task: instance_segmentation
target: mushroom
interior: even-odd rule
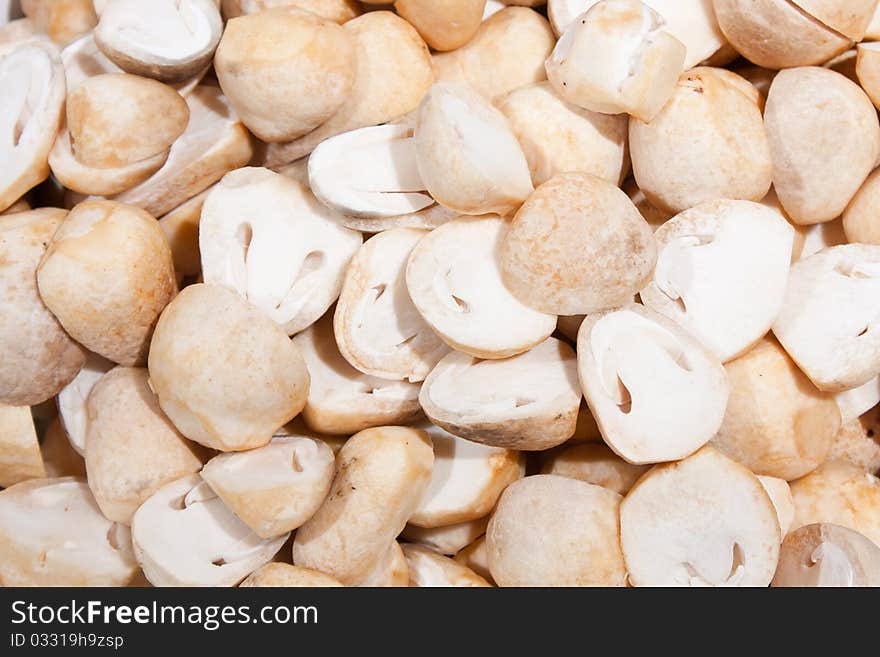
[[[39,31],[48,35],[53,41],[62,46],[74,40],[93,29],[97,23],[97,18],[92,0],[21,0],[21,8],[25,16],[31,20]]]
[[[789,0],[792,4],[827,27],[855,41],[859,41],[863,39],[873,16],[877,3],[873,0]]]
[[[351,584],[368,575],[386,553],[390,544],[401,531],[427,488],[433,465],[433,455],[430,438],[425,432],[403,427],[380,427],[363,431],[350,438],[337,456],[336,474],[328,497],[312,518],[298,529],[293,547],[294,565],[318,570],[334,577],[344,584]]]
[[[68,332],[85,347],[117,363],[130,366],[145,362],[153,329],[160,313],[177,291],[170,249],[161,230],[153,217],[137,208],[110,201],[87,201],[76,206],[59,226],[37,270],[37,281],[42,299]]]
[[[268,563],[252,573],[240,583],[239,587],[270,587],[275,588],[282,587],[311,588],[339,587],[343,585],[333,578],[317,571],[306,569],[283,563]]]
[[[361,234],[341,226],[335,221],[336,213],[319,204],[308,190],[291,179],[263,168],[244,168],[228,173],[205,198],[199,229],[199,242],[203,276],[206,283],[220,285],[233,289],[272,319],[289,334],[300,332],[319,318],[337,298],[342,287],[346,268],[362,242]]]
[[[0,45],[4,46],[13,43],[40,36],[40,32],[37,25],[31,19],[18,17],[6,23],[0,17]],[[0,1],[0,10],[2,10],[2,1]],[[11,0],[6,0],[7,3]]]
[[[486,542],[490,572],[499,586],[624,586],[626,579],[626,571],[620,544],[618,514],[621,499],[618,494],[604,488],[573,479],[552,475],[537,475],[525,478],[509,486],[502,495],[487,529]]]
[[[780,526],[774,506],[758,478],[748,470],[711,447],[705,447],[683,461],[655,466],[630,491],[620,505],[620,537],[630,583],[635,586],[720,586],[761,587],[769,585],[776,569],[781,539]]]
[[[153,78],[165,82],[177,82],[193,76],[209,65],[220,40],[223,26],[218,8],[212,0],[155,0],[146,6],[139,0],[109,0],[101,13],[94,35],[97,45],[107,57],[126,72]]]
[[[503,282],[497,254],[509,230],[508,224],[500,217],[494,215],[485,217],[461,218],[448,222],[426,235],[411,252],[406,274],[407,289],[414,304],[431,328],[453,348],[479,358],[503,358],[524,352],[547,338],[555,329],[556,317],[536,311],[523,304],[512,295]]]
[[[582,325],[578,337],[578,374],[587,402],[605,441],[620,457],[633,464],[648,464],[685,458],[709,441],[721,425],[730,387],[721,362],[709,350],[670,320],[647,308],[633,304],[617,310],[588,316]]]
[[[227,20],[242,15],[249,15],[280,6],[292,6],[308,11],[321,17],[341,24],[358,16],[363,12],[357,0],[221,0],[222,14]]]
[[[468,43],[481,25],[486,0],[454,0],[443,2],[436,2],[432,0],[397,0],[394,5],[396,12],[413,25],[431,48],[440,51],[450,51],[461,47]]]
[[[20,483],[0,491],[0,582],[4,587],[43,586],[125,586],[134,576],[137,568],[128,527],[108,520],[101,513],[84,480],[72,477],[54,479],[35,479]]]
[[[534,185],[541,185],[559,173],[568,172],[581,172],[591,174],[617,185],[625,175],[629,165],[627,153],[627,119],[625,115],[608,115],[583,109],[561,99],[547,81],[517,89],[498,101],[498,107],[505,115],[525,155]]]
[[[857,44],[856,80],[867,94],[875,106],[880,106],[880,43],[875,42]]]
[[[795,511],[794,506],[794,502],[789,485],[785,480],[774,477],[758,475],[758,479],[764,488],[772,503],[777,514],[782,536],[785,537],[792,525]]]
[[[46,477],[46,470],[41,453],[36,430],[30,408],[26,406],[11,406],[0,404],[0,487],[9,487],[26,480],[42,478]]]
[[[104,375],[92,389],[87,399],[86,452],[85,457],[89,486],[103,514],[110,520],[128,525],[139,506],[161,487],[184,476],[198,472],[206,459],[204,451],[184,438],[160,409],[157,398],[149,386],[147,369],[118,367]]]
[[[773,587],[880,587],[880,547],[861,534],[848,528],[829,523],[815,523],[800,528],[788,536],[781,546],[779,564],[772,583]]]
[[[36,270],[50,240],[66,215],[66,211],[52,208],[44,208],[0,218],[0,364],[0,404],[19,406],[31,406],[41,403],[54,396],[74,378],[82,367],[86,358],[84,349],[66,333],[56,318],[45,305],[38,291]]]
[[[525,353],[502,360],[484,360],[455,351],[443,358],[423,383],[419,397],[421,405],[430,421],[456,436],[489,446],[531,451],[548,449],[568,440],[574,434],[581,395],[577,382],[577,365],[574,351],[565,343],[554,338],[550,338]]]
[[[321,441],[301,436],[279,436],[263,447],[239,453],[220,454],[208,461],[201,473],[202,477],[233,512],[261,538],[269,538],[290,532],[305,523],[322,504],[329,491],[334,473],[334,456],[332,450]]]
[[[46,475],[49,478],[57,478],[71,476],[86,479],[86,473],[85,460],[74,448],[66,433],[60,418],[55,418],[49,425],[43,437],[39,448],[41,452]]]
[[[417,212],[381,218],[367,218],[344,215],[340,217],[340,223],[347,228],[368,233],[377,233],[397,228],[434,229],[458,217],[459,213],[436,203]]]
[[[791,357],[820,390],[837,392],[865,384],[880,373],[880,332],[875,324],[880,313],[880,246],[856,244],[847,244],[826,249],[793,265],[784,303],[772,330]]]
[[[768,332],[782,308],[789,276],[794,230],[781,215],[760,204],[747,201],[719,200],[702,203],[676,216],[659,227],[654,234],[660,249],[652,280],[641,292],[641,299],[646,306],[670,318],[695,336],[725,363],[746,352]],[[740,266],[747,260],[748,267]]]
[[[438,203],[463,214],[477,215],[491,213],[506,214],[516,209],[533,190],[526,158],[505,116],[488,101],[468,86],[455,83],[443,82],[434,85],[425,96],[420,107],[414,135],[417,165],[423,184]]]
[[[0,160],[4,163],[0,173],[0,211],[5,210],[36,185],[46,179],[49,173],[48,157],[60,125],[64,106],[65,90],[64,70],[58,49],[48,41],[34,38],[15,43],[0,51],[0,83],[5,91],[1,102],[0,130],[4,136],[0,143]]]
[[[251,573],[270,561],[287,540],[287,535],[263,540],[244,525],[196,473],[167,484],[154,493],[139,507],[134,516],[131,531],[134,553],[149,582],[155,586],[198,586],[203,587],[234,586]]]
[[[430,528],[425,528],[408,523],[401,534],[401,538],[413,543],[423,545],[439,554],[451,556],[457,555],[464,548],[485,534],[489,519],[488,515],[480,518],[453,524]]]
[[[295,336],[293,340],[303,354],[311,379],[308,399],[302,412],[304,421],[312,430],[327,434],[348,436],[367,428],[386,425],[407,424],[423,416],[418,401],[420,385],[414,383],[384,379],[365,374],[353,368],[340,354],[334,337],[332,313],[328,313],[309,328]]]
[[[412,544],[406,544],[402,547],[407,560],[410,582],[410,586],[421,587],[486,587],[491,586],[488,582],[469,568],[424,546]]]
[[[352,586],[363,587],[384,587],[408,587],[410,584],[408,563],[401,546],[395,539],[380,559],[369,574],[353,582]]]
[[[865,414],[842,425],[831,446],[829,453],[829,460],[836,460],[847,461],[859,467],[866,472],[875,475],[880,474],[880,408],[876,407]]]
[[[505,488],[525,474],[525,458],[519,452],[479,444],[457,437],[434,425],[421,426],[430,436],[434,446],[434,465],[428,489],[408,521],[410,525],[428,528],[441,527],[479,519],[489,514]]]
[[[282,142],[294,140],[315,129],[335,114],[348,99],[353,87],[356,69],[354,40],[350,33],[338,24],[292,6],[282,6],[229,20],[217,50],[214,65],[221,87],[245,125],[260,139],[266,142]]]
[[[610,114],[626,113],[647,122],[654,118],[674,92],[676,79],[682,73],[687,52],[685,45],[664,29],[665,21],[662,16],[638,0],[602,0],[577,18],[564,32],[546,63],[547,77],[561,98],[585,109]]]
[[[179,278],[184,277],[194,277],[201,273],[201,256],[199,248],[199,228],[201,213],[205,200],[213,187],[212,186],[161,217],[158,221],[171,248],[175,271]]]
[[[840,414],[833,397],[816,389],[792,361],[775,339],[763,338],[751,351],[725,365],[731,390],[723,423],[711,444],[756,473],[791,480],[809,473],[825,461],[834,438],[840,427]]]
[[[818,67],[805,67],[782,71],[775,77],[768,96],[764,120],[773,166],[773,179],[775,190],[783,207],[794,223],[804,225],[830,221],[840,216],[872,170],[880,155],[880,126],[876,109],[861,88],[839,73]]]
[[[481,536],[460,551],[455,555],[454,560],[459,563],[465,566],[489,583],[494,585],[494,581],[489,570],[487,549],[485,536]]]
[[[594,443],[585,443],[565,448],[550,457],[541,468],[541,474],[567,477],[603,487],[624,496],[642,475],[649,470],[651,466],[631,464],[622,459],[604,444]]]
[[[880,404],[880,375],[873,378],[863,385],[836,393],[834,396],[840,410],[842,424],[845,424],[857,418]]]
[[[114,367],[114,363],[97,354],[90,352],[87,356],[85,363],[77,375],[58,393],[57,403],[60,419],[67,434],[72,447],[81,457],[86,454],[87,400],[91,391],[101,378]]]
[[[846,239],[839,243],[856,242],[866,244],[880,245],[880,192],[880,171],[874,171],[868,177],[853,198],[843,213],[842,224]]]
[[[828,247],[846,244],[848,240],[844,232],[843,224],[840,218],[832,221],[806,226],[791,225],[795,228],[795,247],[792,253],[792,262],[808,257]]]
[[[771,184],[771,155],[762,120],[763,98],[750,82],[725,69],[698,67],[681,75],[670,99],[649,123],[631,119],[629,125],[630,144],[634,175],[639,187],[652,205],[675,214],[703,202],[719,199],[741,199],[759,201],[767,194]]]
[[[633,297],[650,279],[657,257],[657,247],[650,228],[627,196],[612,183],[585,173],[561,173],[539,187],[518,210],[499,250],[499,260],[504,283],[517,299],[536,310],[557,315],[570,315],[592,313],[631,302]]]

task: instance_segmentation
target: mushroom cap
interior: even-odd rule
[[[323,315],[340,293],[348,264],[362,243],[361,234],[342,227],[335,219],[337,214],[319,203],[306,188],[289,178],[263,168],[243,168],[229,173],[209,193],[204,202],[199,229],[199,244],[205,283],[230,287],[272,319],[290,335],[302,331]]]
[[[502,360],[482,360],[457,351],[452,352],[442,359],[423,383],[419,398],[423,409],[432,422],[454,435],[486,445],[518,450],[543,450],[560,444],[572,436],[575,430],[581,394],[577,381],[577,366],[575,353],[568,344],[553,338],[549,338],[527,352]]]
[[[184,438],[160,409],[157,398],[149,386],[147,369],[118,367],[101,377],[88,396],[86,442],[88,447],[85,457],[89,486],[102,512],[108,519],[128,525],[139,506],[161,487],[184,476],[198,472],[206,459],[204,451]]]
[[[711,447],[706,447],[680,462],[656,466],[638,481],[621,503],[620,512],[621,543],[630,581],[634,586],[720,586],[763,587],[769,584],[776,569],[781,539],[780,526],[774,506],[758,478],[748,470]]]
[[[132,549],[129,528],[112,522],[102,515],[84,480],[72,477],[55,479],[34,479],[14,485],[0,492],[0,582],[5,587],[26,586],[124,586],[134,577],[137,567]]]
[[[548,337],[556,326],[556,317],[536,311],[520,302],[509,292],[502,279],[498,253],[510,226],[503,219],[495,215],[486,217],[460,218],[442,225],[425,236],[412,251],[406,272],[407,288],[413,303],[433,330],[453,348],[480,358],[502,358],[524,352]]]
[[[59,416],[72,447],[81,457],[86,454],[87,400],[92,389],[105,374],[115,367],[114,363],[97,354],[89,352],[87,356],[85,363],[77,375],[58,393],[57,402]]]
[[[400,536],[407,541],[423,545],[437,553],[450,556],[456,555],[463,549],[485,534],[489,519],[488,515],[477,519],[453,524],[430,528],[425,528],[412,524],[407,524]]]
[[[499,257],[503,280],[510,292],[524,304],[539,311],[559,315],[572,315],[596,312],[628,303],[649,280],[656,261],[657,248],[651,229],[627,196],[612,183],[585,173],[563,173],[555,176],[535,190],[517,212],[508,231],[504,235]]]
[[[880,192],[880,171],[875,171],[870,174],[845,210],[842,219],[843,230],[846,238],[838,243],[853,242],[880,245]]]
[[[859,41],[864,37],[874,13],[877,3],[873,0],[790,0],[793,4],[829,28],[855,41]]]
[[[449,349],[424,320],[410,299],[406,284],[406,266],[413,248],[428,232],[423,230],[401,228],[385,231],[371,238],[360,248],[349,266],[334,316],[334,333],[341,354],[354,367],[363,373],[382,378],[415,382],[423,380]]]
[[[406,587],[410,586],[409,569],[406,558],[400,544],[395,540],[369,573],[365,576],[355,581],[353,585],[359,587]]]
[[[157,324],[149,355],[150,382],[159,398],[160,406],[183,435],[206,446],[224,451],[240,451],[262,446],[269,442],[275,430],[297,415],[306,403],[309,387],[309,375],[300,350],[274,322],[231,290],[217,286],[200,284],[187,287],[170,303]]]
[[[622,495],[626,494],[640,477],[650,469],[650,465],[638,465],[629,463],[618,456],[604,444],[596,443],[587,443],[566,447],[549,458],[541,468],[541,474],[564,476],[600,486]]]
[[[782,309],[773,326],[773,332],[796,363],[820,390],[838,392],[865,384],[880,373],[880,327],[875,325],[880,312],[880,245],[847,244],[826,249],[793,265]]]
[[[333,578],[317,571],[301,568],[285,563],[268,563],[255,571],[240,583],[240,587],[286,587],[309,588],[340,587],[343,585]]]
[[[417,212],[382,218],[365,218],[342,215],[341,220],[342,225],[353,230],[369,233],[377,233],[396,228],[434,229],[458,217],[460,214],[436,203]]]
[[[481,25],[486,0],[448,0],[444,2],[437,2],[433,0],[397,0],[394,5],[396,12],[413,25],[431,48],[441,51],[450,51],[461,47],[470,41]]]
[[[20,5],[23,12],[36,26],[41,33],[46,34],[55,42],[62,46],[95,28],[97,17],[92,0],[21,0]]]
[[[256,13],[279,6],[293,6],[341,24],[358,16],[362,13],[360,3],[355,0],[222,0],[221,4],[223,17],[227,20],[238,16]]]
[[[834,441],[829,452],[829,460],[843,460],[854,464],[871,474],[880,474],[880,407],[876,407],[859,417],[843,424]]]
[[[434,449],[434,465],[428,489],[408,521],[412,525],[428,528],[440,527],[478,519],[490,513],[505,488],[511,483],[522,477],[525,472],[525,458],[519,452],[480,444],[457,437],[436,426],[430,424],[421,427],[430,435]]]
[[[781,215],[760,204],[747,201],[719,200],[700,204],[667,221],[655,231],[659,252],[652,280],[641,292],[641,299],[646,306],[670,318],[694,335],[725,363],[746,352],[770,330],[782,307],[789,275],[794,231]]]
[[[772,583],[773,587],[880,587],[880,547],[863,535],[851,529],[829,523],[816,523],[804,526],[789,535],[782,543],[778,567]]]
[[[287,539],[287,535],[265,540],[253,533],[221,500],[196,473],[167,484],[150,496],[138,509],[134,516],[131,531],[135,555],[147,578],[153,586],[234,586],[251,573],[271,560]]]
[[[794,502],[789,485],[784,479],[774,477],[758,475],[758,478],[774,506],[780,526],[782,536],[785,537],[792,525],[795,513]]]
[[[327,434],[348,436],[367,428],[386,425],[405,425],[423,416],[418,401],[420,386],[414,383],[383,379],[363,373],[353,368],[340,354],[333,334],[333,314],[329,313],[309,328],[295,336],[293,340],[302,352],[311,378],[308,399],[302,413],[305,422],[312,430]]]
[[[0,404],[0,486],[7,487],[31,479],[43,478],[47,476],[30,407],[26,406],[9,406]]]
[[[467,567],[489,583],[494,584],[489,568],[488,561],[488,555],[485,535],[478,538],[455,555],[454,560]]]
[[[203,478],[234,513],[260,537],[269,538],[290,532],[305,523],[322,504],[330,488],[334,473],[334,455],[331,449],[320,440],[297,436],[277,436],[266,446],[240,453],[219,454],[206,463],[201,473]]]
[[[836,393],[834,396],[840,410],[842,424],[846,424],[871,410],[880,403],[880,375],[860,386]]]
[[[56,318],[45,305],[38,291],[36,272],[39,263],[52,236],[67,214],[64,210],[45,208],[3,217],[0,223],[0,364],[0,403],[10,405],[36,405],[54,396],[76,376],[85,361],[85,350],[66,333]]]
[[[177,291],[170,247],[154,217],[137,208],[110,201],[87,201],[78,205],[69,213],[56,232],[37,271],[37,280],[42,299],[72,337],[90,350],[118,363],[131,366],[145,361],[153,329],[161,312]]]
[[[626,578],[626,571],[620,546],[618,512],[621,498],[618,494],[604,488],[565,477],[550,475],[534,475],[513,483],[503,493],[487,529],[486,542],[490,572],[499,586],[624,586]]]
[[[420,587],[486,587],[491,586],[487,581],[464,565],[421,545],[411,544],[404,544],[402,548],[406,558],[411,586]]]

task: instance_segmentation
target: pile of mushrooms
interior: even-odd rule
[[[0,485],[0,585],[5,586],[483,587],[492,586],[880,586],[880,0],[397,0],[394,5],[342,0],[23,0],[0,4]]]

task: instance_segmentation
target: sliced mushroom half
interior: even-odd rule
[[[772,583],[773,587],[880,587],[880,547],[861,534],[851,529],[828,523],[817,523],[802,527],[789,535],[782,544],[778,568]]]
[[[115,364],[99,355],[90,352],[83,367],[72,381],[59,392],[57,399],[59,415],[71,444],[78,454],[84,456],[86,448],[86,436],[87,416],[86,405],[87,399],[92,389],[104,375],[113,368]]]

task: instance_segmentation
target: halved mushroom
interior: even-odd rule
[[[569,345],[552,337],[526,352],[503,360],[483,360],[455,351],[443,358],[423,383],[419,398],[426,415],[435,424],[457,436],[486,445],[518,450],[544,450],[560,444],[572,436],[575,430],[581,394],[577,381],[577,365],[575,353]]]
[[[9,406],[0,404],[0,487],[9,487],[26,480],[46,477],[46,472],[30,407],[26,406]]]
[[[875,171],[869,175],[844,212],[842,222],[845,239],[837,243],[855,242],[880,245],[880,171]]]
[[[355,369],[370,375],[388,379],[415,382],[423,380],[449,349],[424,320],[410,299],[405,280],[406,265],[412,249],[427,233],[421,230],[400,228],[383,232],[367,241],[351,261],[336,308],[334,319],[334,334],[341,354]]]
[[[57,402],[60,419],[72,445],[76,452],[82,456],[86,454],[87,400],[92,389],[105,374],[115,367],[114,363],[97,354],[89,352],[84,365],[74,379],[59,392]]]
[[[410,586],[408,563],[401,546],[395,539],[390,547],[369,574],[353,582],[352,586],[363,587],[406,587]]]
[[[421,178],[430,195],[442,205],[465,214],[509,213],[517,208],[533,190],[527,161],[506,117],[487,100],[467,85],[442,82],[434,85],[421,102],[414,135],[417,164]]]
[[[409,524],[427,528],[445,526],[482,518],[491,512],[504,489],[525,474],[525,459],[522,454],[506,449],[482,445],[457,437],[434,425],[423,426],[433,441],[435,459],[430,483],[426,492],[412,516],[408,520]]]
[[[410,582],[410,586],[421,587],[489,587],[489,583],[469,568],[424,546],[412,544],[405,544],[402,548],[407,560]]]
[[[311,383],[308,399],[302,413],[306,423],[312,430],[333,435],[351,435],[369,427],[388,425],[404,425],[419,418],[422,414],[418,401],[420,386],[413,383],[383,379],[365,374],[354,368],[340,355],[333,332],[333,316],[330,312],[309,328],[295,336],[293,340],[301,350],[311,377]]]
[[[40,448],[47,478],[57,478],[71,476],[86,479],[86,469],[84,459],[73,447],[64,428],[60,418],[55,418],[48,426],[40,444]]]
[[[626,113],[647,122],[654,118],[674,92],[676,80],[683,71],[687,50],[684,44],[665,30],[665,20],[660,14],[638,0],[603,0],[579,16],[564,32],[546,63],[547,76],[557,93],[565,100],[585,109],[610,114]]]
[[[778,587],[880,587],[880,547],[860,533],[848,528],[828,523],[817,523],[802,527],[789,535],[781,546],[779,563],[771,586]]]
[[[101,513],[84,480],[72,477],[54,479],[40,479],[23,482],[0,491],[0,582],[5,587],[26,586],[125,586],[135,575],[137,568],[128,527],[107,520]]]
[[[342,287],[346,268],[362,242],[361,234],[342,227],[336,220],[336,213],[317,202],[308,190],[291,179],[266,169],[249,167],[230,172],[210,192],[204,202],[199,229],[199,241],[204,281],[209,284],[223,285],[235,291],[265,313],[290,335],[304,330],[320,317],[337,298]]]
[[[627,578],[620,544],[618,514],[621,496],[609,490],[573,479],[551,475],[537,475],[524,478],[508,487],[502,496],[487,528],[486,541],[489,566],[493,579],[501,586],[623,586]]]
[[[274,438],[266,446],[240,453],[217,455],[206,464],[201,473],[203,478],[237,516],[262,538],[269,538],[290,532],[305,523],[321,505],[330,489],[334,473],[334,456],[332,450],[323,442],[306,437],[287,436]]]
[[[729,385],[722,364],[709,350],[669,319],[647,308],[634,304],[614,311],[587,316],[581,327],[578,338],[578,373],[585,397],[605,441],[615,452],[630,463],[643,464],[682,459],[698,449],[711,439],[721,425],[729,393]]]
[[[434,200],[424,192],[425,186],[420,177],[416,160],[416,146],[412,128],[405,125],[383,125],[353,130],[325,140],[313,152],[308,160],[308,175],[310,188],[317,198],[330,207],[347,216],[366,218],[386,218],[418,212],[434,204]]]
[[[829,454],[829,460],[838,460],[847,461],[859,467],[866,472],[875,475],[880,474],[880,407],[875,407],[860,417],[843,424],[832,444]]]
[[[406,273],[407,287],[413,303],[433,330],[452,347],[479,358],[503,358],[523,352],[547,338],[555,329],[556,317],[533,310],[516,299],[505,286],[501,276],[498,254],[501,245],[509,230],[508,224],[497,215],[477,218],[460,218],[442,225],[424,237],[412,251]]]
[[[451,556],[455,555],[478,538],[484,535],[489,521],[489,515],[480,518],[453,524],[430,528],[425,528],[411,524],[407,524],[399,536],[409,542],[423,545],[440,554]]]
[[[494,581],[489,570],[487,549],[485,536],[481,536],[460,551],[455,555],[454,560],[470,569],[489,583],[494,585]]]
[[[450,51],[462,47],[471,40],[481,24],[486,0],[456,0],[438,3],[433,0],[397,0],[394,5],[396,11],[418,30],[429,46],[440,51]]]
[[[760,204],[747,201],[721,200],[703,203],[680,214],[660,226],[654,234],[660,249],[653,280],[641,293],[641,299],[646,306],[670,318],[694,335],[725,363],[746,352],[770,330],[782,307],[788,281],[794,236],[794,231],[781,215]]]
[[[776,569],[781,539],[780,526],[774,506],[758,478],[748,470],[711,447],[705,447],[683,461],[656,466],[639,481],[624,499],[620,508],[620,535],[630,583],[636,586],[719,586],[761,587],[769,585]]]
[[[880,278],[880,246],[856,244],[847,244],[826,249],[793,265],[784,303],[772,330],[791,357],[820,390],[837,392],[865,384],[880,373]]]
[[[834,396],[840,410],[842,424],[845,424],[857,418],[880,404],[880,376],[873,378],[863,385],[836,393]]]
[[[280,6],[293,6],[313,13],[324,18],[341,24],[358,16],[362,13],[360,3],[355,0],[222,0],[221,4],[223,17],[227,20],[238,16],[252,14]]]
[[[604,444],[588,443],[567,447],[552,455],[542,466],[541,474],[564,476],[606,488],[624,496],[642,475],[649,470],[650,466],[632,464],[622,459]]]
[[[40,32],[47,34],[52,40],[62,46],[72,41],[93,29],[97,23],[97,18],[92,0],[21,0],[21,7],[25,16],[32,20]]]
[[[46,208],[3,217],[0,221],[0,364],[0,403],[15,406],[32,406],[43,402],[55,395],[75,377],[85,362],[85,350],[66,333],[57,319],[44,304],[37,287],[36,270],[50,240],[67,213],[63,210]]]
[[[0,130],[3,134],[0,144],[0,160],[3,164],[0,174],[0,211],[5,210],[33,187],[44,180],[49,174],[48,157],[61,123],[65,93],[64,70],[57,47],[43,39],[30,39],[14,44],[0,54],[0,85],[4,90],[0,108]]]
[[[266,541],[253,533],[222,501],[198,475],[194,473],[165,485],[146,500],[134,515],[131,532],[134,552],[148,580],[155,586],[234,586],[249,574],[270,561],[288,539],[287,534]]]
[[[781,535],[785,537],[792,525],[795,513],[794,502],[789,485],[784,479],[774,477],[758,475],[758,478],[771,500],[776,511],[781,531]]]
[[[335,587],[344,586],[333,578],[317,571],[301,568],[285,563],[268,563],[255,571],[240,583],[239,587],[298,587],[314,588]]]
[[[155,0],[147,5],[138,0],[110,0],[102,10],[94,35],[97,45],[107,57],[126,72],[168,82],[177,82],[192,76],[208,66],[220,40],[223,25],[218,8],[212,0]]]

